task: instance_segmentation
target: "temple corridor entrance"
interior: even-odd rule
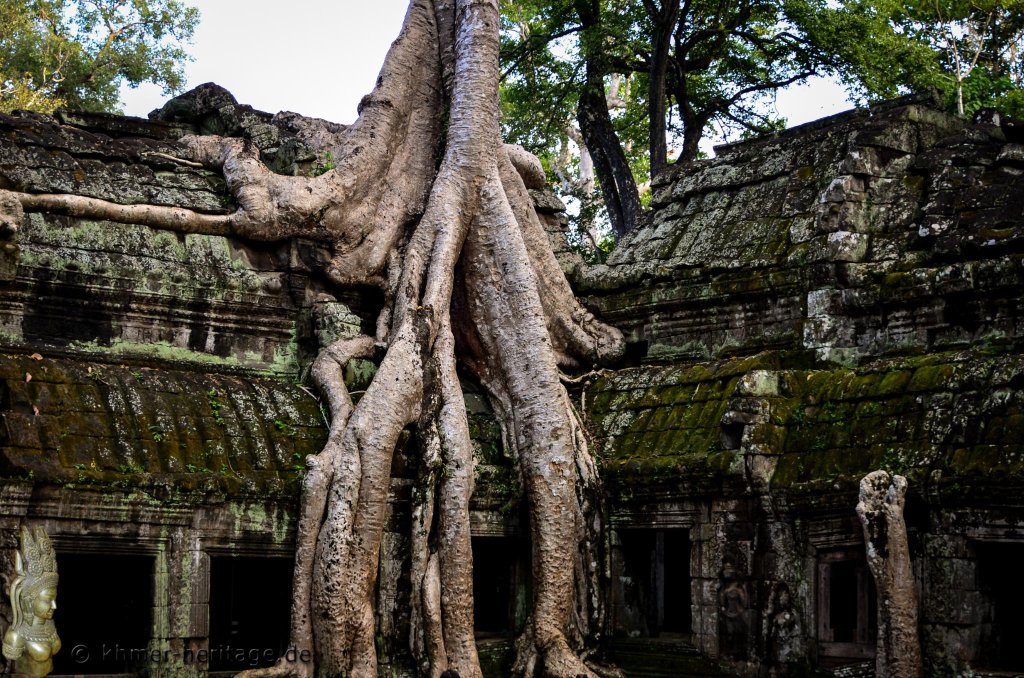
[[[57,552],[57,565],[60,578],[57,603],[54,619],[62,645],[61,651],[53,657],[53,673],[69,675],[121,674],[138,674],[147,668],[150,652],[149,642],[152,634],[154,562],[153,556]]]
[[[620,532],[623,574],[632,585],[624,597],[623,605],[636,611],[643,628],[637,630],[645,637],[685,637],[691,633],[691,587],[690,564],[691,545],[688,529],[633,529]]]
[[[1024,561],[1024,543],[979,543],[977,547],[978,562],[977,577],[978,588],[987,598],[990,606],[988,618],[983,620],[981,650],[976,661],[977,666],[1016,673],[1024,670],[1024,645],[1020,642],[1024,635],[1024,586],[1019,577],[1020,563]]]
[[[209,671],[233,671],[269,666],[286,651],[289,638],[290,601],[293,561],[287,558],[267,558],[215,556],[210,558],[210,582]]]
[[[473,536],[472,540],[473,560],[474,616],[476,637],[511,636],[516,630],[516,592],[518,584],[517,565],[520,558],[517,539],[513,537],[485,536]]]

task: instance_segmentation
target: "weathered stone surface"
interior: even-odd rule
[[[909,350],[947,350],[989,337],[1014,336],[1021,322],[1015,299],[1024,281],[1020,245],[1024,223],[1024,174],[1016,155],[1019,142],[1010,141],[1002,127],[968,124],[936,109],[928,97],[912,97],[866,111],[856,111],[786,131],[774,137],[718,148],[718,157],[674,168],[657,180],[652,220],[622,241],[605,266],[578,276],[591,305],[626,331],[640,354],[655,362],[670,357],[709,358],[785,347],[814,349],[822,359],[844,362]],[[838,315],[814,315],[802,302],[812,290],[858,290],[870,303],[850,304]],[[960,266],[1002,270],[1002,277],[975,276],[964,282],[953,305],[931,282],[954,260]]]
[[[9,479],[47,483],[92,490],[141,490],[182,500],[211,494],[296,496],[306,455],[319,452],[326,434],[319,408],[310,396],[295,386],[270,380],[140,365],[119,365],[62,358],[6,354],[0,362],[0,389],[6,405],[0,411],[0,474]]]
[[[320,284],[309,277],[331,254],[322,245],[301,240],[277,244],[254,244],[223,237],[175,234],[146,227],[35,214],[23,219],[12,213],[20,229],[0,228],[0,336],[6,345],[64,350],[84,350],[116,356],[139,356],[242,367],[265,373],[295,374],[313,335],[312,308]],[[89,114],[63,114],[64,125],[49,117],[26,113],[0,117],[0,187],[31,192],[67,192],[119,202],[165,204],[221,214],[234,208],[220,175],[173,161],[173,157],[187,155],[175,140],[183,134],[199,132],[204,113],[174,116],[174,123]],[[354,291],[338,299],[354,313],[356,326],[369,328],[380,302],[372,295]],[[254,119],[266,126],[271,117],[242,106],[238,125],[222,132],[250,135]],[[281,115],[278,138],[294,138],[289,115]]]
[[[1024,357],[1017,355],[993,356],[985,352],[959,352],[878,361],[856,368],[806,369],[809,356],[772,354],[685,366],[636,368],[608,374],[588,385],[583,399],[595,426],[606,481],[636,491],[639,485],[655,487],[662,483],[699,482],[702,478],[743,477],[743,466],[732,463],[737,452],[779,457],[770,477],[772,489],[786,493],[792,501],[803,495],[813,501],[848,501],[862,476],[877,466],[897,471],[943,495],[971,487],[984,494],[1024,482],[1024,462],[1015,451],[1024,434]],[[821,493],[836,495],[823,500]]]

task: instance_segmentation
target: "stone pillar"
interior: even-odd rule
[[[210,569],[210,557],[203,551],[197,533],[185,528],[176,528],[171,535],[166,546],[157,555],[157,575],[155,591],[157,606],[154,611],[155,631],[151,649],[158,651],[161,659],[150,671],[153,678],[190,678],[206,672],[208,660],[209,575]]]
[[[878,597],[878,631],[876,665],[876,678],[920,678],[924,675],[918,627],[918,607],[904,518],[904,507],[907,482],[904,477],[879,470],[869,474],[861,480],[859,499],[856,510],[864,529],[868,565],[875,580]]]

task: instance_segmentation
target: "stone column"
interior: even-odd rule
[[[878,597],[878,629],[876,667],[876,678],[920,678],[924,675],[918,628],[918,607],[904,518],[904,507],[907,482],[904,477],[879,470],[866,475],[860,483],[859,501],[856,510],[864,529],[868,565],[875,580]]]

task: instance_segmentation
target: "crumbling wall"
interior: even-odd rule
[[[1024,279],[1022,264],[1024,165],[1024,125],[992,115],[972,125],[943,112],[928,97],[916,96],[810,123],[767,138],[718,148],[717,158],[679,166],[656,178],[651,222],[629,235],[609,258],[608,266],[578,276],[591,304],[629,333],[636,355],[652,360],[689,360],[783,348],[814,350],[822,359],[850,363],[862,358],[912,350],[944,350],[1018,336],[1021,322],[1018,294]]]
[[[1024,439],[1024,366],[1020,296],[1024,286],[1024,127],[990,113],[970,123],[948,115],[920,95],[825,119],[769,137],[717,149],[719,157],[674,168],[656,181],[653,218],[619,245],[605,267],[573,270],[590,303],[628,332],[636,367],[594,379],[585,391],[609,496],[610,523],[620,532],[670,524],[687,530],[693,547],[690,575],[694,646],[740,674],[783,674],[845,664],[844,672],[872,671],[875,627],[863,537],[854,510],[859,479],[878,468],[908,477],[907,519],[915,576],[921,592],[921,632],[927,676],[1010,667],[1008,638],[1018,633],[998,600],[1018,600],[998,565],[1024,542],[1020,441]],[[832,629],[830,577],[839,577],[860,596],[840,632]],[[613,564],[613,595],[628,596],[628,578]],[[629,613],[610,632],[628,633]]]

